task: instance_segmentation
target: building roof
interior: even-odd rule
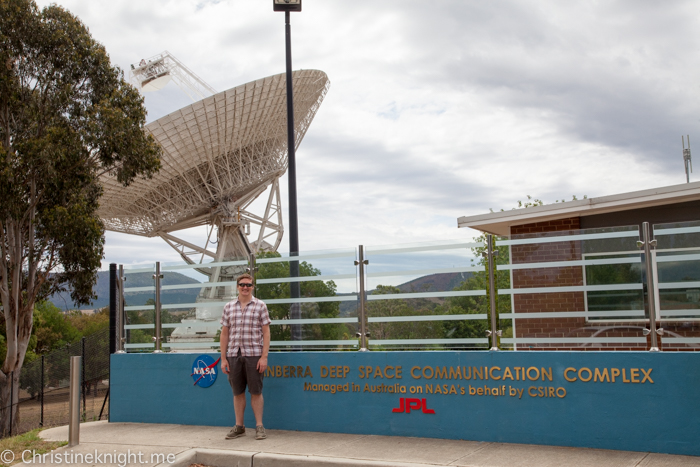
[[[606,196],[511,210],[471,216],[463,216],[458,218],[458,228],[467,227],[497,235],[510,235],[510,226],[520,225],[576,217],[582,217],[601,214],[700,200],[700,181],[683,184]]]

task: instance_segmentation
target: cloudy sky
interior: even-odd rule
[[[293,69],[321,69],[329,75],[331,88],[297,153],[300,246],[302,251],[452,239],[470,239],[477,233],[456,227],[458,217],[512,208],[529,194],[550,203],[572,195],[594,197],[685,182],[680,135],[688,135],[700,151],[699,73],[700,11],[693,1],[492,1],[438,0],[431,2],[408,0],[303,0],[303,12],[292,14]],[[114,64],[127,71],[130,64],[168,50],[218,91],[284,71],[284,14],[273,12],[270,0],[145,0],[56,0],[86,23],[94,37],[104,44]],[[162,240],[107,233],[105,264],[178,259]],[[192,102],[171,83],[162,91],[145,95],[149,122]],[[182,234],[203,242],[201,231]],[[282,181],[283,202],[286,215],[286,181]],[[280,251],[288,251],[288,240],[284,238]]]

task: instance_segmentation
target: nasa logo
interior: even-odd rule
[[[191,376],[194,380],[194,384],[204,388],[210,387],[216,381],[217,377],[216,365],[220,362],[220,358],[215,361],[211,355],[203,354],[197,357],[196,357],[193,363]]]

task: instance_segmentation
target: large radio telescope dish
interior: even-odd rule
[[[246,257],[261,250],[276,250],[281,241],[283,230],[278,179],[287,170],[286,89],[285,74],[279,74],[248,83],[210,96],[148,124],[145,128],[163,148],[162,169],[150,179],[138,179],[127,187],[122,186],[113,175],[107,174],[101,178],[104,190],[98,213],[108,230],[151,237],[160,236],[181,254],[183,259],[192,264],[201,262],[206,255],[217,261]],[[300,70],[293,73],[295,141],[298,147],[327,92],[330,84],[326,74],[318,70]],[[215,253],[208,248],[210,237],[204,247],[179,239],[171,233],[179,230],[203,225],[218,229],[218,242]],[[236,272],[204,267],[199,270],[209,275],[212,283]],[[251,203],[269,188],[269,196],[260,214],[249,211]],[[259,229],[254,233],[250,230],[251,224]]]

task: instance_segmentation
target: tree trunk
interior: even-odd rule
[[[4,438],[8,436],[18,434],[19,422],[20,417],[18,408],[19,392],[19,370],[7,375],[0,371],[0,437]],[[9,399],[12,395],[12,401]]]

